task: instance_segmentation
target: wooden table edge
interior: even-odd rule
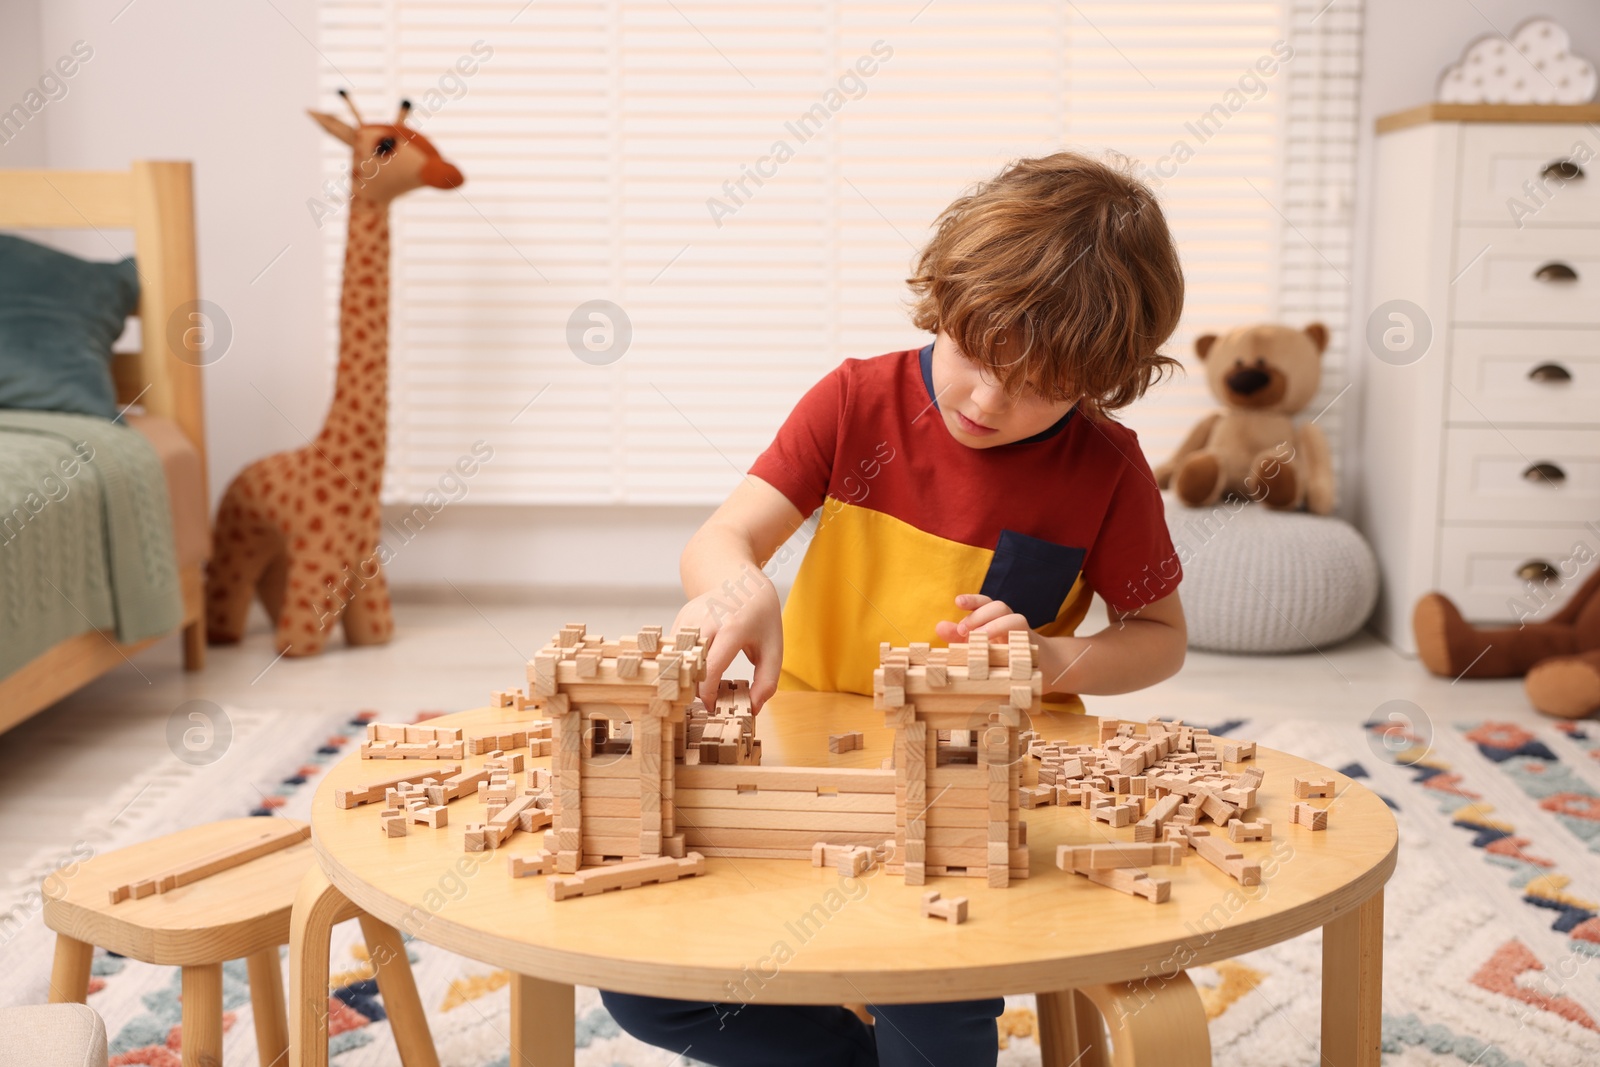
[[[1095,954],[999,965],[913,970],[852,971],[848,975],[789,966],[761,984],[759,1000],[775,1004],[825,1004],[853,1001],[888,1003],[938,1002],[975,997],[1050,992],[1097,984],[1171,978],[1168,970],[1152,971],[1148,959],[1172,960],[1177,970],[1211,963],[1304,935],[1352,912],[1386,886],[1398,862],[1398,835],[1381,861],[1340,889],[1272,917],[1271,936],[1262,937],[1257,924],[1226,925],[1196,949],[1190,937]],[[361,910],[423,941],[489,965],[548,981],[650,996],[728,1001],[730,986],[751,972],[697,967],[687,962],[642,963],[545,948],[493,935],[453,922],[437,912],[419,923],[407,921],[421,908],[394,898],[352,874],[324,850],[314,832],[312,847],[329,881]]]

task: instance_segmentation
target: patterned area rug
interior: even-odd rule
[[[1364,781],[1394,808],[1401,828],[1401,863],[1386,895],[1384,1063],[1501,1067],[1593,1063],[1600,1039],[1600,725],[1546,723],[1523,726],[1485,721],[1418,737],[1407,719],[1340,728],[1305,722],[1216,724],[1213,730],[1302,754]],[[66,856],[98,853],[200,821],[269,810],[304,819],[321,771],[344,754],[373,713],[287,731],[278,716],[230,710],[235,739],[226,757],[207,767],[165,765],[137,790],[87,817],[81,835],[12,876],[9,897],[0,904],[0,965],[9,978],[0,1003],[41,1002],[48,978],[52,938],[38,919],[38,880]],[[1315,1066],[1320,1015],[1320,938],[1315,934],[1192,972],[1206,1002],[1216,1062],[1242,1067]],[[508,974],[417,942],[410,943],[413,966],[444,1067],[508,1067]],[[107,1021],[113,1065],[179,1066],[179,972],[99,953],[89,1001]],[[396,1062],[393,1042],[355,923],[336,929],[331,1007],[333,1065],[369,1067]],[[578,991],[578,1063],[603,1067],[694,1062],[639,1044],[620,1032],[590,988]],[[226,1062],[239,1067],[256,1062],[246,974],[241,962],[225,970]],[[1002,1020],[1001,1065],[1039,1064],[1032,997],[1013,997]]]

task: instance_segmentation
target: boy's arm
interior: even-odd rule
[[[1058,692],[1091,695],[1114,695],[1146,688],[1175,674],[1185,661],[1187,630],[1177,591],[1128,613],[1111,612],[1113,622],[1105,629],[1089,637],[1064,636],[1046,637],[1035,632],[1031,635],[1038,648],[1045,693]],[[959,623],[940,622],[939,633],[945,641],[964,641],[970,632],[981,631],[1000,639],[1011,630],[1028,629],[1027,620],[1004,604],[976,594],[958,596],[957,605],[973,613]]]
[[[782,492],[758,477],[749,474],[691,538],[680,559],[680,576],[688,600],[673,626],[697,626],[710,645],[707,656],[707,675],[700,693],[707,706],[713,705],[721,677],[738,653],[743,651],[755,667],[751,693],[755,711],[776,691],[782,656],[782,623],[777,590],[761,568],[806,519]]]

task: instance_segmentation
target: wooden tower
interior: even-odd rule
[[[609,641],[586,633],[583,624],[568,624],[528,665],[530,697],[551,719],[554,859],[557,873],[570,874],[585,866],[663,856],[684,857],[684,839],[676,825],[673,802],[675,740],[705,672],[706,647],[695,628],[676,631],[664,640],[661,626],[645,627],[636,635]]]
[[[1029,873],[1024,824],[1019,819],[1021,768],[1019,734],[1039,707],[1043,676],[1034,667],[1034,650],[1025,632],[1013,631],[1006,644],[991,643],[985,634],[973,634],[967,644],[934,650],[925,642],[902,647],[880,646],[880,667],[874,672],[874,705],[885,712],[886,725],[895,730],[896,832],[895,866],[902,864],[906,885],[922,885],[927,875],[985,876],[992,887],[1003,887]]]

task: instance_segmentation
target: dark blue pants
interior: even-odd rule
[[[998,1058],[997,1018],[1005,1006],[1002,998],[934,1004],[867,1005],[877,1023],[870,1028],[846,1007],[755,1004],[719,1004],[601,992],[602,1002],[621,1028],[641,1041],[716,1067],[993,1067]]]

